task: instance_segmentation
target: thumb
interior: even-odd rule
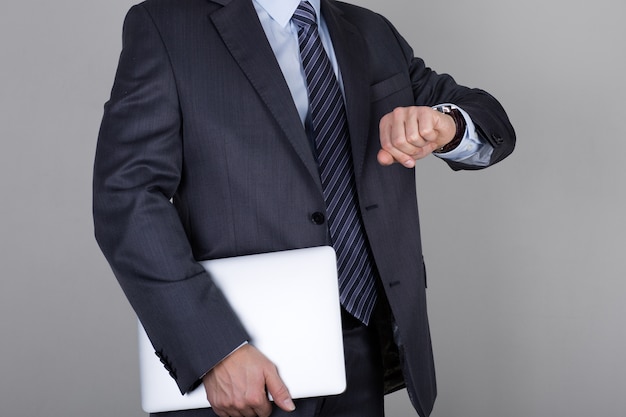
[[[275,367],[270,373],[266,374],[266,386],[269,394],[276,405],[285,411],[290,412],[295,410],[295,405],[286,386],[278,374]]]
[[[395,161],[392,155],[388,152],[382,149],[380,149],[377,155],[377,159],[380,164],[384,166],[388,166],[393,164]]]

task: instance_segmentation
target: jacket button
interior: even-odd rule
[[[493,132],[491,136],[493,140],[494,140],[496,144],[501,144],[503,141],[502,137],[498,134]]]
[[[311,215],[311,220],[314,224],[318,225],[322,225],[325,221],[325,217],[323,213],[319,212],[316,212]]]

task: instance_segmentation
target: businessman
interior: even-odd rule
[[[514,150],[515,134],[501,105],[486,92],[457,85],[453,78],[430,70],[384,17],[359,7],[330,0],[149,0],[131,8],[124,25],[123,47],[111,95],[107,103],[98,141],[94,174],[94,214],[96,237],[130,303],[142,321],[158,355],[183,393],[203,384],[213,408],[163,413],[169,416],[383,416],[383,394],[405,387],[419,416],[429,416],[437,393],[426,309],[426,273],[422,255],[414,169],[416,162],[433,153],[455,170],[484,168],[502,160]],[[272,363],[254,347],[229,305],[197,260],[332,244],[337,253],[348,388],[339,396],[293,400]]]

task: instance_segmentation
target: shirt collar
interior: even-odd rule
[[[253,0],[267,12],[270,17],[278,23],[282,27],[286,27],[291,19],[301,0]],[[308,0],[315,10],[317,17],[318,26],[320,21],[320,0]]]

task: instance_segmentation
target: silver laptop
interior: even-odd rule
[[[287,386],[293,398],[301,398],[339,394],[345,390],[346,380],[335,252],[331,247],[315,247],[201,262],[225,295],[251,337],[250,342],[276,364],[280,375]],[[183,396],[155,354],[152,346],[141,324],[139,328],[139,341],[142,408],[149,413],[210,407],[203,386]]]

